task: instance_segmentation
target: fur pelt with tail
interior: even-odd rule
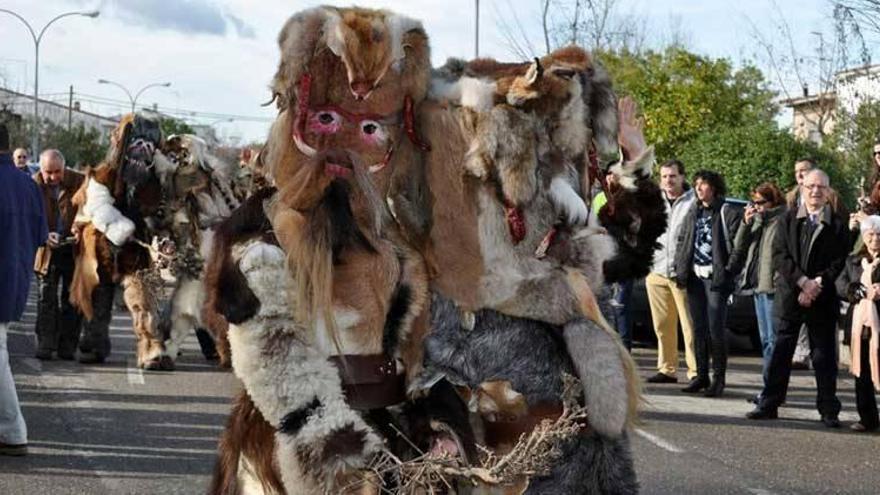
[[[440,293],[454,300],[466,310],[492,308],[510,315],[536,319],[559,325],[581,316],[579,294],[570,286],[566,272],[566,266],[582,271],[592,291],[598,293],[604,286],[602,263],[613,256],[615,249],[614,241],[596,224],[571,228],[568,240],[574,251],[588,254],[577,259],[542,258],[536,255],[549,233],[557,228],[560,210],[551,193],[552,175],[526,152],[523,160],[493,160],[504,169],[510,169],[509,178],[520,177],[500,186],[500,194],[495,181],[486,182],[468,171],[467,158],[473,126],[468,110],[427,103],[423,112],[423,127],[427,137],[438,142],[438,146],[426,155],[425,172],[432,205],[429,258],[435,262],[432,286]],[[536,130],[529,115],[514,110],[498,108],[492,121],[507,122],[511,131],[504,140],[498,139],[501,154],[507,156],[507,150],[518,147],[529,149]],[[518,206],[525,221],[523,236],[516,242],[512,239],[504,197]]]

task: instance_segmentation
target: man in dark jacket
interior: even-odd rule
[[[19,320],[24,310],[30,283],[35,251],[48,238],[43,204],[36,186],[29,176],[16,169],[9,152],[9,140],[7,128],[0,123],[0,230],[4,237],[0,245],[0,322],[0,455],[24,455],[27,451],[27,431],[21,412],[10,367],[7,346],[7,332],[11,323]]]
[[[750,419],[776,419],[777,410],[786,394],[791,372],[791,362],[801,325],[807,325],[811,350],[811,357],[817,383],[817,407],[823,423],[829,427],[840,427],[838,416],[841,406],[836,394],[837,363],[836,356],[836,322],[839,309],[839,301],[834,282],[842,269],[851,245],[851,235],[845,222],[832,212],[829,202],[829,179],[823,171],[815,169],[805,176],[803,188],[805,195],[801,206],[786,213],[780,220],[779,231],[775,239],[773,259],[777,277],[774,311],[779,323],[774,349],[767,372],[767,381],[757,408],[746,415]]]
[[[84,181],[83,174],[67,169],[63,155],[56,149],[47,149],[40,154],[40,171],[33,176],[41,192],[47,217],[49,234],[46,246],[39,250],[35,267],[39,280],[38,311],[35,329],[37,340],[36,358],[43,360],[51,359],[56,351],[60,359],[72,360],[78,343],[81,321],[79,313],[69,301],[69,291],[74,271],[74,254],[71,228],[77,212],[71,200]]]
[[[734,288],[735,274],[731,273],[730,256],[733,249],[733,241],[741,221],[741,212],[725,204],[726,186],[722,177],[715,172],[703,170],[696,173],[694,179],[694,188],[697,198],[684,220],[679,235],[676,253],[676,284],[687,289],[688,305],[694,332],[694,344],[697,363],[697,375],[683,391],[687,393],[696,393],[706,389],[705,396],[718,397],[724,392],[727,359],[726,327],[727,301]],[[714,380],[709,381],[710,348]]]

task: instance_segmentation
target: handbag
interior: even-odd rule
[[[45,245],[37,248],[34,261],[33,269],[36,274],[40,276],[44,276],[48,274],[52,255],[52,249]]]

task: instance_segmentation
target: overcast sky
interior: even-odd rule
[[[275,110],[259,106],[269,98],[267,87],[277,63],[276,35],[287,18],[300,9],[327,2],[265,0],[0,0],[0,8],[12,10],[26,18],[37,31],[54,16],[67,11],[101,9],[99,18],[69,17],[52,25],[42,40],[40,54],[40,94],[63,100],[70,85],[83,96],[83,108],[105,114],[122,111],[126,105],[109,106],[88,101],[96,97],[128,101],[121,89],[96,83],[99,77],[121,83],[134,92],[146,84],[169,81],[173,87],[148,89],[138,101],[138,105],[156,103],[164,110],[190,110],[255,118],[249,122],[243,118],[216,124],[220,136],[237,136],[246,141],[261,141],[269,124],[255,119],[271,120]],[[621,0],[621,13],[635,15],[646,23],[650,43],[661,43],[677,25],[694,51],[737,61],[752,58],[756,51],[751,24],[771,38],[775,36],[775,12],[769,0]],[[448,56],[473,57],[474,0],[389,0],[358,2],[363,6],[388,8],[422,20],[431,40],[433,63],[442,64]],[[33,93],[33,43],[24,25],[12,16],[0,13],[0,84],[27,93]],[[539,47],[538,0],[483,0],[481,18],[481,54],[503,59],[515,58],[499,31],[499,17],[510,23],[513,6],[525,30]],[[794,31],[795,42],[807,46],[815,45],[817,37],[810,33],[823,31],[831,37],[829,0],[777,0],[779,8]],[[209,123],[220,118],[204,118],[192,122]]]

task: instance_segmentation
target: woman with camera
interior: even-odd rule
[[[778,218],[786,209],[784,196],[777,186],[770,182],[765,182],[755,188],[751,196],[752,200],[744,210],[743,225],[738,231],[734,241],[734,266],[743,267],[742,278],[738,281],[740,293],[752,293],[753,295],[763,355],[763,376],[766,385],[768,364],[772,353],[776,335],[773,319],[774,280],[775,276],[772,261],[774,239],[777,233]]]

